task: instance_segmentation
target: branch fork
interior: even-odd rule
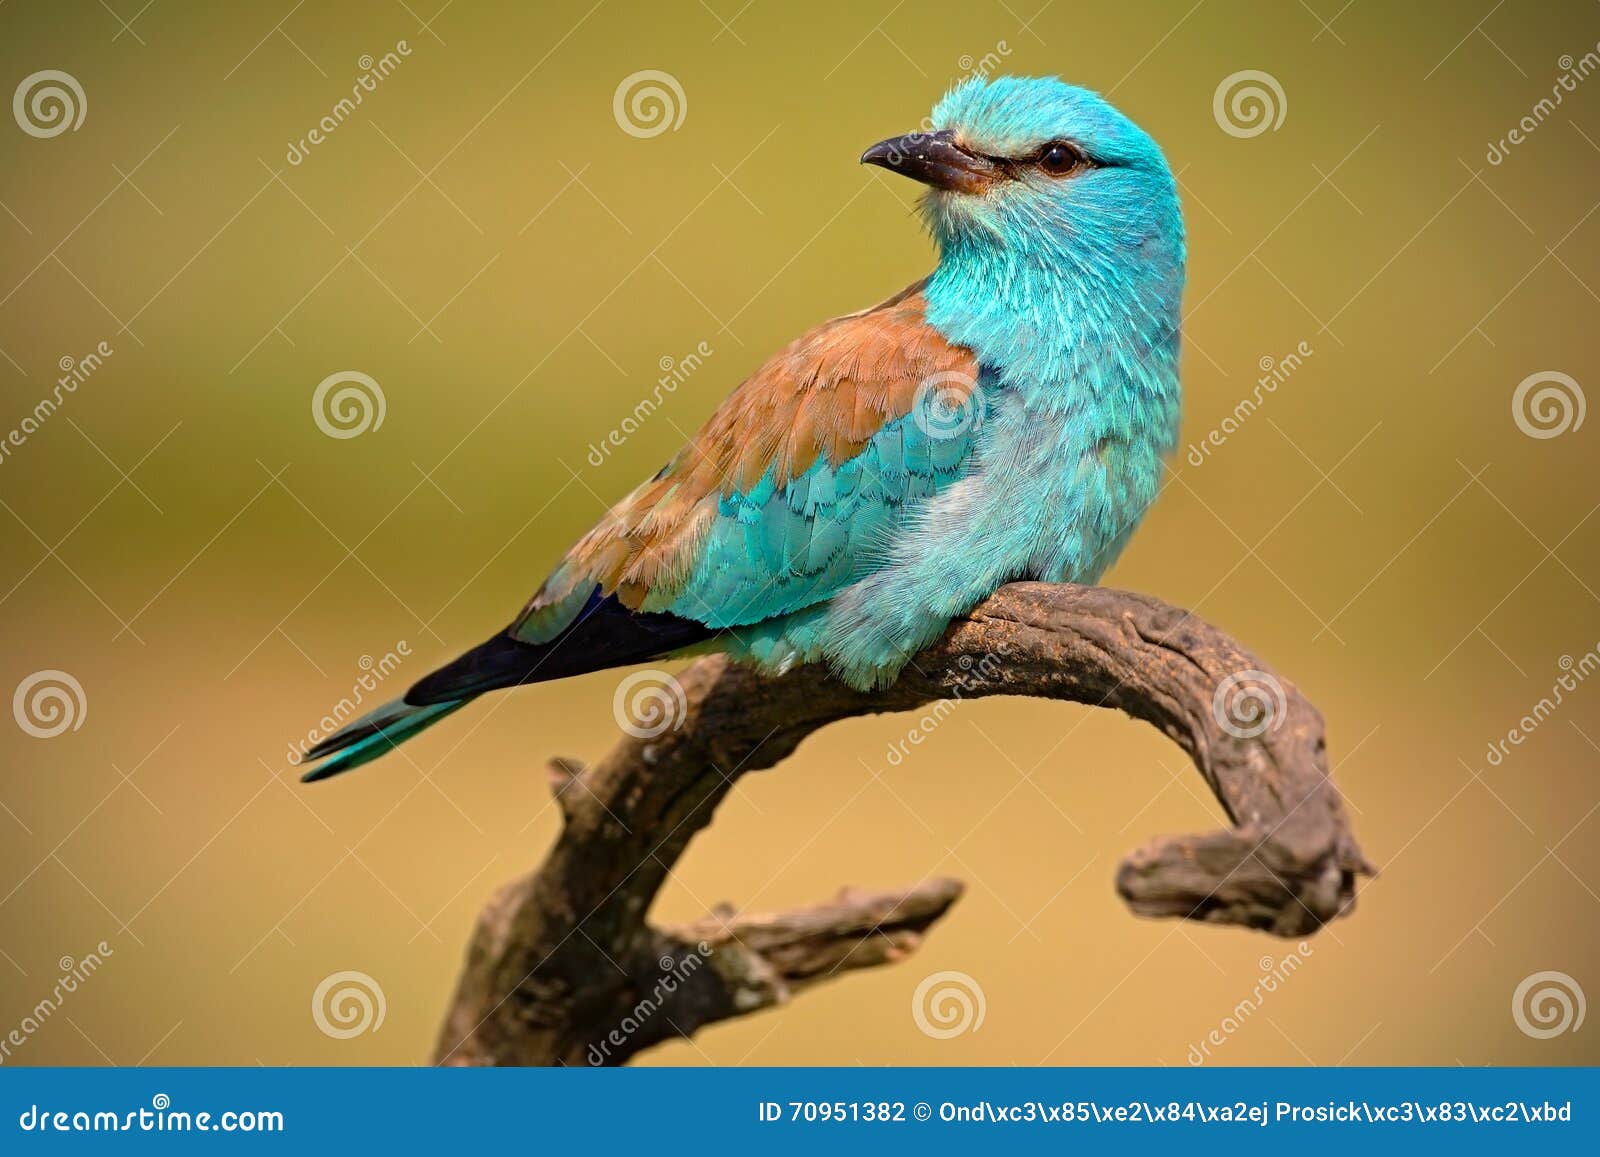
[[[1295,687],[1210,624],[1150,597],[1102,588],[1020,583],[1004,587],[954,625],[886,690],[858,693],[810,665],[771,679],[718,655],[700,660],[679,676],[682,699],[674,730],[625,736],[596,764],[552,760],[549,780],[565,822],[541,868],[500,888],[480,915],[436,1049],[435,1062],[450,1065],[620,1064],[656,1042],[689,1037],[707,1025],[784,1003],[806,988],[849,971],[891,963],[910,955],[962,894],[960,882],[940,878],[890,892],[846,888],[829,902],[782,913],[744,914],[724,908],[690,924],[656,929],[645,918],[667,874],[740,776],[779,764],[813,731],[845,718],[990,695],[1023,695],[1118,708],[1159,728],[1188,754],[1227,814],[1231,828],[1203,834],[1157,837],[1124,858],[1115,882],[1135,914],[1245,926],[1292,939],[1306,936],[1353,908],[1357,877],[1373,873],[1357,845],[1328,769],[1322,717]]]

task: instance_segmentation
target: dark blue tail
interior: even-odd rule
[[[515,624],[414,684],[403,698],[392,701],[344,727],[306,752],[307,761],[329,760],[303,774],[302,782],[322,780],[373,761],[488,691],[563,678],[662,657],[711,637],[715,632],[703,624],[665,613],[637,613],[596,592],[568,626],[547,643],[526,643],[514,637]]]

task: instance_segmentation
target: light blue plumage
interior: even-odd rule
[[[723,646],[776,667],[824,658],[853,686],[889,683],[907,659],[995,588],[1016,578],[1093,583],[1115,559],[1159,488],[1163,458],[1177,444],[1179,313],[1184,277],[1184,240],[1174,180],[1152,139],[1097,96],[1053,80],[972,80],[949,94],[933,112],[933,127],[988,155],[1020,157],[1061,138],[1076,143],[1098,167],[1072,178],[1024,177],[984,197],[934,189],[923,205],[941,255],[926,288],[928,322],[952,342],[977,353],[980,399],[970,405],[970,428],[947,440],[946,469],[905,481],[898,475],[900,431],[889,427],[851,467],[860,467],[872,505],[818,513],[818,521],[867,519],[877,529],[893,526],[885,550],[825,605],[762,626]],[[788,608],[774,585],[759,596],[725,601],[693,584],[673,610],[692,615],[695,599],[709,596],[721,610],[721,624],[759,622]],[[702,565],[703,573],[735,573],[759,588],[770,569],[763,553],[713,550]]]
[[[862,157],[929,186],[921,207],[940,254],[933,274],[877,307],[820,325],[784,349],[741,385],[679,456],[626,498],[566,556],[511,626],[310,753],[337,757],[310,774],[315,779],[367,761],[484,691],[672,655],[721,650],[775,672],[803,662],[822,662],[856,688],[885,685],[951,622],[1011,579],[1094,583],[1115,559],[1159,489],[1163,459],[1176,445],[1180,398],[1178,366],[1185,241],[1174,179],[1152,139],[1098,96],[1052,78],[965,81],[934,108],[933,131],[884,141]]]

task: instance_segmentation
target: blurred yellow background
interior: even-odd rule
[[[1162,499],[1109,581],[1196,609],[1291,676],[1326,715],[1336,776],[1379,877],[1207,1063],[1570,1063],[1600,1060],[1594,1027],[1538,1038],[1518,1029],[1513,991],[1544,970],[1600,996],[1600,685],[1581,685],[1502,761],[1486,755],[1600,639],[1599,419],[1537,439],[1518,428],[1512,395],[1529,375],[1556,370],[1593,394],[1600,341],[1600,79],[1575,76],[1600,39],[1595,4],[1074,3],[1040,1],[473,5],[426,0],[246,5],[11,2],[0,9],[3,90],[53,68],[82,87],[83,123],[50,137],[23,112],[0,124],[0,441],[104,341],[100,365],[0,459],[0,692],[58,670],[82,686],[74,728],[50,739],[0,726],[0,1037],[30,1017],[59,974],[106,942],[104,963],[3,1059],[10,1064],[425,1063],[475,914],[494,886],[536,864],[557,828],[542,769],[547,755],[597,756],[613,737],[613,672],[537,687],[463,714],[377,767],[302,789],[285,750],[404,640],[394,690],[503,624],[604,505],[655,470],[745,373],[812,322],[877,301],[927,271],[933,258],[903,182],[855,163],[866,144],[918,125],[945,87],[969,71],[1055,75],[1106,93],[1160,141],[1181,181],[1190,240],[1184,446]],[[821,900],[845,883],[884,887],[952,874],[970,890],[917,955],[645,1056],[646,1064],[1181,1064],[1296,946],[1249,932],[1134,919],[1111,888],[1118,858],[1154,833],[1204,830],[1219,814],[1174,746],[1120,715],[1028,701],[965,703],[901,764],[888,758],[912,717],[861,719],[821,732],[779,769],[743,782],[683,861],[655,914],[687,920],[723,899],[758,911]],[[320,1032],[309,1007],[319,982],[343,969],[365,972],[385,994],[382,1027],[344,1040]],[[963,971],[985,995],[982,1028],[939,1040],[917,1029],[911,993],[934,970]],[[334,439],[313,420],[312,391],[340,370],[370,374],[386,400],[382,426]],[[670,73],[681,123],[651,137],[624,132],[613,94],[640,70]],[[1213,107],[1220,85],[1244,69],[1270,73],[1282,122],[1257,133]],[[701,342],[710,353],[619,448],[590,453]],[[1312,352],[1207,454],[1189,455],[1302,342]],[[289,153],[374,68],[386,72],[320,143]],[[1527,116],[1534,127],[1492,164],[1488,152]]]

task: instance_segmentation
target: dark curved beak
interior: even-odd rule
[[[947,130],[935,133],[915,133],[887,139],[872,146],[861,155],[860,163],[878,165],[937,189],[966,193],[981,193],[995,174],[995,165],[985,157],[966,151],[957,144],[951,131]]]

